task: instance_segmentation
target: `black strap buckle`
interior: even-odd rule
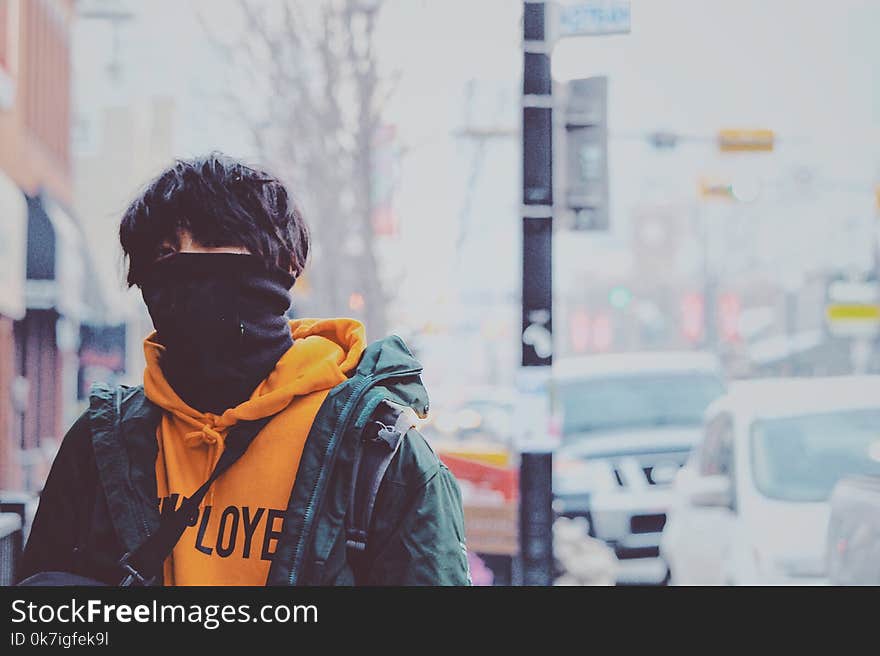
[[[393,449],[400,437],[400,433],[393,426],[389,426],[378,420],[372,422],[377,428],[376,433],[370,437],[368,441],[374,444],[382,446],[390,450]]]
[[[129,561],[132,552],[128,552],[119,560],[118,565],[127,573],[119,585],[121,587],[130,587],[136,585],[145,587],[152,585],[157,577],[152,577],[146,578],[131,565]]]

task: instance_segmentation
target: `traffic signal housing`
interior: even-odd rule
[[[565,204],[574,215],[573,227],[577,230],[607,230],[609,226],[609,198],[607,140],[607,77],[593,77],[569,81],[566,88],[565,127]]]

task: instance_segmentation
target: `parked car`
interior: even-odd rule
[[[834,585],[880,585],[880,475],[872,476],[852,476],[841,479],[832,492],[830,504],[831,508],[827,544],[827,555],[829,582]],[[873,458],[880,461],[880,439],[873,443]]]
[[[420,429],[432,443],[445,444],[452,443],[476,445],[482,444],[494,449],[513,449],[513,419],[517,401],[517,390],[508,387],[463,385],[454,389],[440,388],[431,390],[431,410],[427,420],[420,425]]]
[[[554,507],[559,516],[588,518],[589,534],[606,542],[614,550],[617,561],[616,574],[617,583],[663,583],[668,569],[659,557],[659,540],[666,521],[670,482],[699,437],[700,423],[706,406],[724,391],[721,363],[712,355],[694,352],[648,352],[583,357],[559,361],[553,366],[551,389],[554,419],[561,435],[561,444],[555,455],[553,478]]]
[[[821,584],[827,582],[826,548],[831,490],[842,477],[855,474],[880,474],[878,451],[880,436],[880,377],[863,376],[807,379],[769,379],[736,383],[707,410],[702,440],[685,467],[678,472],[673,486],[674,498],[661,543],[661,554],[670,567],[671,584]]]

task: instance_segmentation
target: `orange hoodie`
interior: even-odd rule
[[[145,396],[165,410],[157,431],[159,453],[156,463],[157,490],[161,506],[173,503],[176,508],[183,497],[193,494],[207,479],[222,454],[227,430],[240,420],[250,420],[276,414],[253,441],[243,456],[213,484],[201,505],[197,520],[185,532],[164,565],[164,585],[264,585],[282,526],[283,518],[307,436],[317,411],[331,388],[342,382],[356,366],[365,347],[364,326],[353,319],[303,319],[289,322],[294,343],[247,401],[218,415],[200,412],[187,405],[165,380],[158,362],[164,349],[152,333],[144,342],[146,361],[144,378]]]

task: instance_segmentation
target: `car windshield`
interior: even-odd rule
[[[754,423],[751,436],[753,473],[755,484],[761,493],[770,498],[787,501],[820,502],[829,498],[833,488],[841,477],[853,474],[880,474],[880,409],[843,411],[786,418],[759,420]]]
[[[723,384],[719,378],[710,374],[676,373],[657,375],[629,375],[568,382],[556,384],[556,403],[562,415],[563,431],[566,441],[587,432],[668,425],[698,425],[708,404],[723,392]]]

